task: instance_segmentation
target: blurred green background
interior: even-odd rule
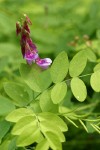
[[[91,39],[95,39],[97,31],[100,29],[100,1],[98,0],[75,0],[77,1],[71,0],[0,0],[0,53],[0,57],[9,54],[9,57],[11,54],[16,52],[16,58],[18,54],[20,55],[19,39],[16,36],[15,29],[15,25],[16,21],[20,19],[24,13],[28,15],[32,21],[33,25],[31,27],[31,36],[33,40],[37,45],[38,49],[41,53],[46,55],[50,54],[55,55],[61,51],[64,50],[68,52],[69,52],[68,42],[72,41],[75,36],[82,36],[85,34],[89,35]]]
[[[16,37],[15,27],[16,21],[20,20],[24,13],[28,15],[32,22],[31,31],[31,36],[39,51],[41,57],[49,57],[53,59],[59,52],[65,50],[68,54],[70,60],[75,52],[76,53],[77,49],[84,47],[84,40],[81,38],[85,35],[89,36],[92,43],[92,47],[96,54],[99,62],[100,54],[100,0],[0,0],[0,92],[2,92],[2,88],[3,82],[10,79],[11,81],[14,74],[19,74],[18,70],[20,63],[24,61],[21,54],[20,47],[19,37]],[[78,149],[81,150],[87,150],[88,148],[91,150],[99,150],[100,146],[100,136],[96,133],[91,134],[87,134],[83,129],[77,129],[73,127],[70,127],[69,131],[66,135],[67,142],[63,144],[63,149],[74,150]],[[77,46],[74,45],[75,37],[79,36],[80,41]]]

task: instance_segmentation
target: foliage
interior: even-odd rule
[[[69,146],[69,150],[75,149],[75,148],[84,150],[88,145],[92,148],[96,149],[96,145],[89,144],[88,142],[97,143],[97,148],[98,148],[100,133],[100,90],[100,52],[99,48],[100,42],[100,15],[99,11],[100,7],[100,3],[98,0],[90,1],[84,1],[76,0],[78,1],[52,0],[48,1],[44,0],[40,1],[28,1],[24,0],[22,1],[2,0],[0,3],[0,40],[2,41],[0,44],[0,117],[0,149],[5,150],[46,150],[50,149],[57,150],[67,149],[65,148]],[[43,70],[34,64],[31,66],[25,63],[21,57],[21,53],[19,49],[17,38],[15,36],[15,22],[24,12],[29,15],[33,23],[33,27],[31,27],[32,33],[32,37],[38,48],[41,56],[48,56],[52,58],[53,62],[51,66],[47,70]],[[92,136],[93,140],[89,140]],[[82,143],[81,141],[86,141]]]

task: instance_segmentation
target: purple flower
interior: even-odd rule
[[[28,25],[32,25],[32,24],[29,18],[27,18],[29,17],[25,15],[23,16],[25,17],[23,22],[20,26],[20,22],[17,22],[16,25],[16,34],[19,35],[20,33],[21,37],[20,43],[21,47],[21,51],[24,59],[26,59],[27,62],[30,66],[33,62],[35,63],[39,66],[44,69],[48,68],[52,62],[53,61],[49,58],[40,59],[39,54],[38,56],[38,51],[36,45],[35,45],[30,37],[30,29]]]
[[[20,26],[19,22],[16,23],[16,31],[17,35],[20,34],[21,36],[20,45],[21,43],[21,49],[23,57],[24,58],[26,59],[27,63],[32,64],[32,61],[36,61],[35,60],[38,56],[37,52],[38,52],[36,47],[34,43],[32,41],[30,37],[30,30],[28,24],[32,24],[31,23],[30,19],[26,16],[26,18],[22,25]]]
[[[50,58],[46,58],[42,59],[38,58],[36,60],[36,64],[41,67],[41,68],[46,69],[51,65],[52,61]]]
[[[26,59],[27,63],[31,65],[33,61],[36,62],[34,61],[38,58],[38,54],[37,53],[35,54],[28,52],[30,53],[26,53],[24,58]]]
[[[38,54],[36,50],[35,51],[35,47],[32,49],[29,44],[30,43],[26,42],[25,49],[25,53],[24,57],[26,60],[28,64],[32,64],[32,62],[36,62],[34,61],[38,58]]]

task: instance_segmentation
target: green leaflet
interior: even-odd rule
[[[42,141],[43,139],[43,137],[40,131],[38,126],[32,127],[34,126],[31,126],[27,129],[29,130],[25,130],[18,136],[17,143],[18,148],[19,147],[23,147],[31,144],[35,142],[37,142],[37,143]]]
[[[90,62],[96,62],[96,58],[97,59],[95,54],[92,50],[88,48],[89,49],[84,50],[85,53],[87,58]],[[84,56],[83,55],[83,57],[84,57]]]
[[[67,84],[63,82],[59,83],[58,83],[52,88],[51,93],[51,98],[54,104],[57,104],[61,102],[64,98],[67,92]]]
[[[5,115],[9,113],[15,109],[15,107],[13,103],[7,98],[4,97],[0,95],[0,116]]]
[[[77,77],[73,77],[75,78],[72,78],[71,83],[71,89],[73,94],[78,101],[82,102],[86,99],[87,93],[86,87],[83,81]]]
[[[39,67],[34,64],[35,65],[30,66],[26,64],[21,64],[20,68],[20,72],[23,79],[29,87],[33,90],[37,92],[41,92],[48,88],[52,81],[51,82],[51,78],[50,74],[49,69],[48,70],[44,70],[44,71],[39,68]]]
[[[44,113],[40,113],[38,116],[39,120],[42,121],[49,120],[58,126],[62,132],[67,131],[68,131],[68,128],[66,124],[60,117],[55,114],[48,112],[42,112]]]
[[[45,132],[45,136],[47,139],[51,148],[53,149],[62,150],[62,146],[60,141],[58,137],[53,133],[49,131],[50,132]]]
[[[5,83],[4,86],[5,91],[10,98],[11,98],[15,105],[22,107],[27,105],[30,101],[30,99],[27,89],[24,85],[16,83],[8,82],[9,83]]]
[[[36,149],[37,150],[48,150],[49,148],[49,144],[47,140],[48,139],[44,139],[39,143],[37,144]]]
[[[100,69],[100,63],[98,63],[94,68],[94,72],[99,71]]]
[[[87,61],[87,57],[85,51],[83,50],[79,52],[72,58],[72,59],[69,66],[69,73],[71,77],[75,77],[80,75],[83,71],[86,66]]]
[[[100,92],[100,70],[96,71],[91,75],[90,83],[94,91],[99,92]]]
[[[50,91],[48,90],[47,90],[43,92],[40,97],[40,106],[43,112],[47,112],[45,111],[50,112],[57,112],[58,110],[58,105],[57,104],[53,104],[53,103],[51,99]]]
[[[62,52],[57,56],[53,62],[52,67],[51,65],[50,71],[52,79],[53,82],[56,83],[61,82],[66,76],[68,71],[69,63],[67,53],[63,51],[64,52]]]
[[[13,129],[12,132],[13,135],[20,135],[23,131],[28,130],[28,127],[29,129],[32,125],[33,128],[37,125],[36,118],[35,116],[26,116],[22,118],[16,123],[16,124]]]
[[[0,142],[2,139],[8,131],[10,128],[10,123],[4,120],[0,122]]]
[[[52,113],[41,113],[36,116],[27,116],[23,117],[17,122],[16,123],[12,131],[13,136],[14,135],[18,135],[17,142],[17,146],[20,147],[27,146],[35,142],[39,143],[38,146],[36,147],[40,147],[39,145],[41,145],[44,138],[42,135],[43,134],[48,142],[43,142],[43,145],[46,146],[47,149],[50,145],[50,147],[54,147],[53,146],[57,148],[57,145],[61,146],[61,142],[64,142],[65,140],[65,138],[62,132],[68,130],[67,126],[63,120],[59,117],[56,115]],[[54,140],[56,139],[57,141],[57,143],[54,141],[54,143],[52,143],[49,141],[52,136],[55,136]],[[49,133],[50,131],[50,138],[49,135],[46,133]],[[56,127],[53,125],[56,124]],[[51,119],[51,123],[50,121]],[[59,140],[59,144],[58,142]]]
[[[34,114],[32,110],[30,109],[24,108],[21,108],[17,109],[13,111],[7,115],[6,120],[12,122],[16,122],[22,118],[26,116],[32,115],[33,117],[34,115]]]
[[[41,121],[40,126],[41,129],[43,133],[49,131],[53,133],[59,138],[60,142],[65,142],[65,138],[64,135],[60,129],[57,125],[55,126],[54,127],[54,123],[49,121],[50,120],[43,120],[45,121]]]

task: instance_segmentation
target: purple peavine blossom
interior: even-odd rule
[[[42,68],[45,69],[47,69],[50,64],[51,66],[52,60],[50,58],[46,58],[42,59],[38,58],[36,60],[36,64]]]
[[[39,66],[44,69],[45,69],[49,68],[47,67],[51,65],[52,61],[50,58],[46,58],[42,59],[39,57],[38,52],[36,45],[35,45],[30,37],[30,29],[28,25],[32,25],[32,24],[29,18],[27,17],[29,16],[24,15],[25,18],[22,24],[20,26],[20,22],[17,22],[16,25],[16,34],[19,35],[20,33],[21,37],[20,43],[21,47],[21,51],[24,59],[26,59],[27,62],[30,66],[33,62],[35,63]]]

